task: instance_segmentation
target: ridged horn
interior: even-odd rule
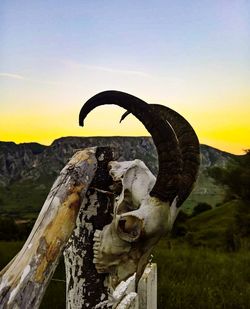
[[[133,114],[137,118],[140,120],[151,135],[156,147],[158,153],[159,169],[155,185],[151,191],[150,195],[171,203],[178,194],[180,182],[181,164],[181,158],[180,151],[176,137],[170,125],[160,117],[156,112],[152,111],[147,103],[136,97],[123,92],[110,90],[111,91],[105,91],[98,94],[89,99],[83,106],[79,115],[79,123],[82,127],[84,124],[84,120],[90,111],[96,107],[101,105],[114,104],[124,108]]]
[[[185,118],[175,111],[165,106],[156,104],[150,104],[152,111],[156,112],[163,119],[169,123],[172,127],[176,135],[179,145],[182,158],[182,171],[181,175],[180,188],[178,194],[177,207],[180,207],[192,191],[195,182],[198,174],[200,162],[200,152],[199,141],[197,136],[194,130],[190,124]],[[131,112],[128,111],[122,115],[120,122]]]

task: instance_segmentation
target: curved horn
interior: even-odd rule
[[[182,116],[178,113],[171,109],[165,106],[156,104],[150,104],[151,109],[158,114],[166,121],[171,125],[176,135],[179,145],[182,158],[182,171],[181,176],[180,189],[178,195],[177,208],[184,202],[191,192],[194,184],[197,178],[200,162],[200,152],[199,141],[197,136],[194,130],[188,121]],[[121,116],[120,123],[130,112],[128,111]]]
[[[194,184],[197,178],[200,164],[200,147],[198,138],[194,130],[188,121],[182,116],[178,113],[168,107],[156,104],[152,104],[152,109],[160,114],[163,119],[169,122],[173,129],[177,137],[179,144],[181,154],[182,158],[182,170],[180,188],[178,195],[177,208],[184,202],[191,192]]]
[[[83,106],[79,115],[79,123],[82,127],[84,124],[84,120],[90,111],[98,106],[108,104],[115,104],[124,108],[131,112],[140,120],[151,135],[155,144],[158,154],[159,166],[159,170],[155,184],[150,193],[151,196],[154,196],[164,201],[172,202],[179,192],[181,160],[180,151],[176,137],[171,127],[167,122],[160,118],[158,114],[150,110],[149,105],[145,102],[136,97],[120,91],[104,91],[90,98]]]

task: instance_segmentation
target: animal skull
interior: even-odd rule
[[[102,231],[98,230],[95,233],[94,256],[94,261],[97,271],[101,273],[110,273],[112,280],[111,285],[115,286],[121,281],[126,279],[134,273],[143,271],[153,246],[157,243],[161,236],[170,230],[179,211],[174,201],[171,206],[165,202],[162,202],[158,199],[149,195],[150,192],[155,183],[155,177],[141,160],[137,160],[124,162],[110,162],[110,174],[115,182],[122,182],[122,190],[120,194],[117,198],[114,205],[114,215],[112,223],[105,226]]]
[[[137,160],[128,162],[110,162],[110,174],[115,182],[122,185],[120,194],[115,202],[113,221],[102,230],[95,233],[94,260],[98,272],[109,272],[111,280],[109,286],[114,286],[136,272],[138,279],[142,273],[152,249],[162,235],[170,230],[178,213],[179,208],[191,192],[198,173],[200,158],[199,141],[192,127],[181,115],[169,108],[155,104],[148,104],[144,101],[136,97],[123,92],[111,90],[99,93],[88,100],[81,109],[79,117],[79,124],[83,126],[84,120],[90,111],[98,106],[106,104],[115,104],[124,108],[128,111],[122,116],[121,121],[130,113],[134,114],[143,124],[151,135],[157,150],[158,155],[159,171],[156,179],[142,161]]]

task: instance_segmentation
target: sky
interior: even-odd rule
[[[78,126],[78,114],[83,104],[92,96],[104,90],[120,90],[139,97],[149,103],[163,104],[177,111],[189,121],[197,133],[200,142],[236,154],[242,154],[250,145],[250,2],[242,0],[194,0],[190,1],[182,0],[71,0],[1,0],[0,5],[0,141],[29,142],[37,142],[48,145],[55,139],[64,136],[137,136],[149,134],[134,116],[129,116],[119,125],[119,120],[123,110],[115,105],[98,107],[86,119],[84,128]]]

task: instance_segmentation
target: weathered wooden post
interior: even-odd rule
[[[45,202],[31,233],[23,247],[17,255],[0,273],[0,308],[38,308],[48,284],[58,263],[61,254],[75,227],[76,220],[80,206],[85,198],[88,189],[97,169],[97,154],[105,156],[106,152],[101,152],[98,148],[94,147],[77,152],[63,169],[54,184]],[[107,179],[103,179],[105,183]]]
[[[103,227],[111,222],[112,218],[111,214],[113,206],[113,194],[109,192],[112,184],[112,180],[108,172],[108,164],[113,158],[113,151],[109,148],[97,148],[96,152],[97,164],[97,170],[81,206],[77,220],[76,226],[64,252],[65,265],[66,269],[66,303],[68,309],[85,308],[93,308],[99,303],[107,299],[108,296],[107,289],[104,285],[105,275],[97,273],[93,260],[93,255],[94,233],[97,229],[103,229]]]

